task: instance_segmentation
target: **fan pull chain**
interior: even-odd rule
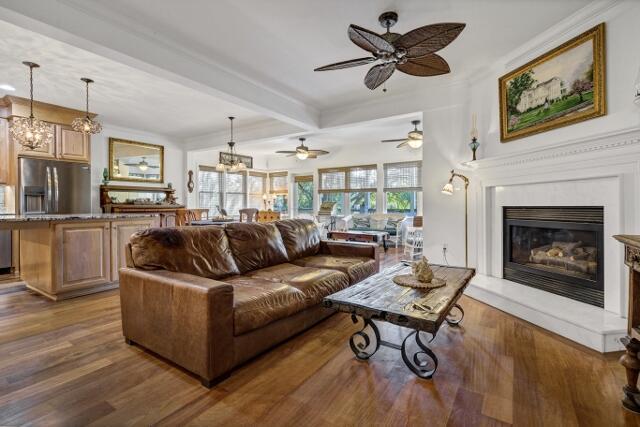
[[[383,93],[386,93],[387,92],[386,83],[385,81],[383,84]]]

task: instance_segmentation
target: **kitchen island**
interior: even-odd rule
[[[58,300],[75,297],[118,287],[118,270],[126,265],[124,248],[133,233],[157,225],[157,215],[151,214],[66,214],[60,215],[32,214],[30,215],[0,215],[0,229],[18,230],[19,238],[19,276],[29,289],[53,300]]]

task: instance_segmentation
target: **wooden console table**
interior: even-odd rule
[[[629,268],[629,294],[628,317],[628,336],[621,340],[625,346],[626,352],[620,359],[620,363],[625,367],[627,379],[627,383],[623,388],[624,395],[622,403],[625,408],[636,413],[640,413],[640,391],[637,386],[638,379],[640,371],[640,361],[639,357],[640,347],[640,236],[626,235],[615,235],[614,238],[625,245],[625,263]]]

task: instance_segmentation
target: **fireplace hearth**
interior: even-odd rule
[[[504,224],[503,231],[504,245],[503,268],[503,278],[600,307],[604,307],[604,288],[603,229],[604,209],[600,206],[595,207],[503,207]]]

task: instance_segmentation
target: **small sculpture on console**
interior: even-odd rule
[[[412,273],[416,278],[419,281],[423,283],[429,283],[433,281],[434,275],[426,257],[423,256],[421,260],[413,263],[412,266]]]

